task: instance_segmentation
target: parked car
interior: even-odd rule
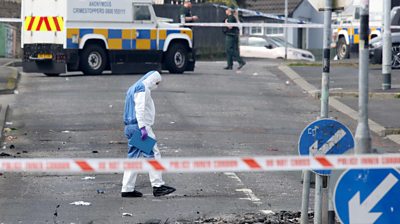
[[[371,40],[369,47],[370,47],[369,54],[370,62],[373,64],[382,64],[382,53],[383,41],[382,37],[378,37]],[[392,33],[392,68],[400,68],[400,33]]]
[[[242,57],[258,58],[262,58],[281,59],[285,58],[285,43],[283,39],[278,37],[240,37],[240,53]],[[309,51],[296,48],[292,45],[288,43],[288,47],[287,58],[293,60],[298,60],[315,61],[314,55]]]

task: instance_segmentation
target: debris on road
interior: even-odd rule
[[[99,152],[96,150],[95,150],[91,152],[95,154]]]
[[[58,215],[58,208],[60,208],[60,205],[57,205],[56,207],[53,215],[55,216],[53,217],[57,217]]]
[[[1,152],[0,155],[0,157],[10,157],[13,156],[7,153]]]
[[[262,214],[263,213],[267,215],[273,215],[276,213],[271,210],[262,210]]]
[[[133,217],[133,214],[129,213],[122,213],[122,216],[125,217]]]
[[[274,151],[275,152],[280,150],[276,148],[275,148],[267,148],[267,151]]]
[[[104,194],[106,192],[104,190],[98,189],[97,188],[97,193],[100,194]]]
[[[17,139],[19,137],[13,136],[7,136],[6,140],[7,138],[7,141],[12,141]]]
[[[110,141],[109,144],[127,144],[127,141]]]
[[[93,180],[96,178],[91,176],[87,176],[80,179],[85,180]]]
[[[89,202],[80,201],[77,201],[70,203],[70,205],[83,206],[89,206],[92,204]]]
[[[206,224],[204,223],[211,224],[230,223],[235,224],[250,223],[254,223],[285,224],[299,224],[300,222],[301,213],[299,212],[282,211],[278,212],[274,212],[266,209],[263,213],[248,213],[240,215],[236,214],[226,215],[219,217],[214,217],[210,218],[204,217],[196,219],[193,223]],[[308,213],[309,223],[313,223],[313,213]]]

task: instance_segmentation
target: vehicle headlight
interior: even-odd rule
[[[79,43],[79,36],[77,35],[72,35],[72,43],[77,44]]]

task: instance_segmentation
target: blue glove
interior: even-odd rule
[[[141,139],[144,140],[148,137],[148,135],[147,131],[145,127],[143,127],[139,130],[141,130]]]

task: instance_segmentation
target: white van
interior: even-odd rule
[[[181,73],[194,70],[195,63],[193,47],[193,34],[191,29],[168,23],[156,17],[151,0],[22,0],[22,19],[23,23],[21,39],[23,50],[23,72],[30,72],[43,73],[49,76],[53,76],[70,71],[81,71],[85,74],[100,74],[106,70],[110,70],[114,73],[127,73],[146,72],[150,70],[160,70],[165,69],[172,73]]]

